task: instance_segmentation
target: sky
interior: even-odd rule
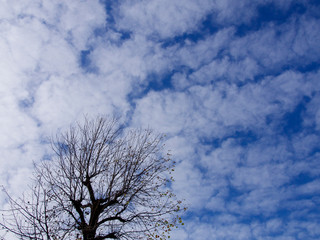
[[[320,2],[316,0],[151,0],[0,0],[0,183],[18,196],[25,188],[34,162],[47,158],[51,150],[46,139],[86,115],[108,114],[121,117],[128,127],[143,128],[148,127],[167,135],[166,145],[177,162],[173,191],[188,204],[189,208],[183,217],[185,225],[172,233],[171,240],[271,239],[282,240],[305,239],[320,239]],[[4,196],[0,194],[0,205],[5,203]]]

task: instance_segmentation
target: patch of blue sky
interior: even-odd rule
[[[80,66],[84,71],[84,72],[89,73],[95,73],[97,74],[99,72],[97,67],[93,64],[91,60],[90,55],[93,49],[89,48],[91,49],[86,50],[82,50],[80,53],[80,58],[79,62]]]
[[[208,154],[213,150],[211,149],[215,149],[221,147],[222,143],[223,143],[223,139],[222,138],[214,137],[209,138],[205,137],[199,137],[199,142],[202,146],[206,147],[210,147],[205,151],[205,154]]]
[[[95,31],[95,37],[102,36],[108,31],[111,30],[119,34],[120,34],[120,38],[117,40],[120,40],[116,43],[120,46],[122,42],[131,38],[132,32],[127,30],[125,31],[116,27],[116,19],[117,9],[116,9],[119,5],[119,1],[117,0],[108,1],[104,0],[99,1],[104,4],[106,13],[107,14],[106,19],[106,24],[105,28],[100,28]]]
[[[132,33],[129,31],[119,31],[119,32],[121,35],[120,39],[121,41],[122,42],[127,40],[131,38]]]
[[[52,158],[53,156],[49,154],[45,154],[43,155],[41,160],[43,161],[47,161],[52,160]]]
[[[288,61],[287,63],[272,70],[267,69],[264,74],[257,76],[255,77],[258,79],[262,77],[273,75],[277,75],[283,72],[292,70],[297,72],[304,73],[316,72],[316,71],[320,70],[320,58],[319,61],[309,61],[309,59],[305,59],[299,58],[301,59],[294,59],[296,60],[290,62]]]
[[[224,199],[226,202],[226,203],[234,201],[239,201],[242,196],[248,192],[241,189],[241,190],[238,188],[234,186],[230,183],[228,184],[227,190],[228,194],[224,197]],[[227,180],[229,181],[230,175]]]
[[[94,73],[98,73],[98,67],[96,67],[91,59],[90,55],[94,49],[95,48],[94,43],[90,45],[89,45],[87,49],[80,51],[80,57],[79,62],[80,66],[85,72]],[[131,38],[131,33],[127,31],[120,31],[116,30],[115,29],[116,33],[120,34],[120,36],[117,40],[108,39],[108,43],[114,44],[115,46],[120,47],[127,40]],[[102,37],[103,39],[107,39],[106,34],[108,30],[104,28],[96,28],[94,31],[94,37],[97,38]]]
[[[119,0],[100,0],[101,4],[102,2],[105,8],[105,12],[106,10],[107,16],[106,21],[108,25],[114,25],[115,23],[115,18],[114,14],[115,14],[114,8],[119,5]]]
[[[107,31],[106,27],[100,27],[95,29],[94,29],[93,33],[95,38],[101,37],[105,37],[105,35]]]
[[[170,89],[172,88],[172,84],[171,79],[174,74],[174,71],[159,76],[158,74],[153,73],[151,74],[147,77],[148,81],[147,91],[153,90],[154,91],[161,91],[165,89]]]
[[[294,15],[300,15],[306,12],[307,7],[303,4],[298,2],[293,2],[288,9],[282,9],[276,6],[275,2],[271,2],[264,5],[258,6],[257,10],[257,14],[255,18],[252,18],[250,22],[241,24],[236,27],[236,36],[240,37],[245,35],[251,32],[259,30],[267,24],[270,23],[279,25],[284,23],[290,18]]]
[[[20,100],[18,104],[20,108],[27,109],[32,107],[35,101],[34,97],[31,97],[31,98]]]
[[[306,184],[310,182],[311,182],[316,179],[316,177],[311,175],[308,173],[304,172],[300,172],[298,175],[294,176],[294,177],[290,183],[290,184],[286,186],[288,187],[290,185],[301,185]]]
[[[205,137],[201,137],[199,138],[199,142],[202,146],[206,146],[209,147],[207,151],[207,153],[209,153],[214,149],[220,148],[224,142],[228,140],[232,140],[234,146],[237,146],[246,147],[259,141],[261,136],[261,133],[259,136],[259,133],[253,130],[249,129],[245,130],[246,129],[240,129],[243,127],[240,126],[236,127],[232,127],[233,130],[228,131],[228,132],[225,136],[221,137],[210,137],[212,138]]]
[[[128,95],[128,100],[133,103],[134,99],[140,99],[147,95],[150,91],[159,92],[166,90],[173,90],[174,88],[172,81],[172,77],[177,73],[182,72],[186,72],[191,73],[192,71],[191,69],[184,67],[186,66],[181,66],[179,67],[178,67],[173,70],[169,70],[165,72],[158,73],[154,72],[152,72],[147,75],[143,86],[140,86],[136,91],[132,92]]]
[[[237,144],[243,147],[245,147],[253,143],[258,141],[259,140],[259,136],[257,132],[250,130],[244,131],[238,130],[234,132],[235,133],[231,135],[228,137],[234,139]]]
[[[303,64],[296,66],[290,66],[290,69],[294,69],[302,73],[313,72],[315,72],[319,70],[320,68],[320,60],[316,62],[311,62],[307,64]]]
[[[193,31],[189,32],[186,32],[180,35],[169,38],[164,39],[160,39],[161,47],[164,48],[170,47],[175,45],[179,45],[181,47],[189,43],[196,43],[201,40],[203,40],[207,37],[214,34],[215,33],[220,29],[220,26],[215,23],[212,19],[213,18],[212,13],[209,13],[199,25],[197,29]]]
[[[305,128],[303,125],[303,119],[304,119],[303,115],[305,112],[307,103],[311,101],[310,97],[305,96],[302,101],[298,104],[292,112],[287,112],[283,117],[281,125],[282,127],[282,133],[286,135],[287,136],[291,136],[292,134],[296,134],[304,130]]]
[[[88,69],[90,65],[91,61],[90,60],[90,56],[91,50],[84,50],[80,52],[80,66],[85,69]]]
[[[136,101],[145,97],[148,93],[152,91],[159,92],[163,90],[168,89],[170,90],[172,87],[171,79],[172,73],[168,73],[164,75],[160,74],[152,73],[146,77],[147,81],[146,80],[146,85],[138,86],[137,86],[135,91],[130,92],[127,96],[127,102],[130,104],[131,108],[126,114],[126,118],[127,124],[130,124],[130,120],[132,119],[136,105]]]

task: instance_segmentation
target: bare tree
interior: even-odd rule
[[[176,200],[175,196],[170,189],[172,178],[170,174],[174,169],[174,163],[168,154],[164,156],[162,152],[162,136],[156,135],[150,130],[123,130],[116,121],[101,116],[94,120],[85,120],[84,124],[73,125],[65,132],[59,133],[52,141],[52,147],[55,153],[51,160],[42,161],[35,166],[34,178],[34,185],[29,193],[16,200],[6,192],[10,206],[9,210],[3,212],[0,224],[4,229],[16,235],[21,239],[49,240],[66,239],[100,240],[105,239],[163,239],[170,238],[169,233],[171,229],[181,223],[181,218],[177,215],[181,208],[181,201]]]

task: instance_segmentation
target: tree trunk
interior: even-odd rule
[[[82,240],[95,240],[96,230],[97,229],[85,229],[81,232],[83,232],[83,237],[84,239]]]

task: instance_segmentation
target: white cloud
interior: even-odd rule
[[[197,69],[206,64],[209,64],[212,60],[214,58],[222,51],[232,42],[234,33],[234,28],[230,27],[228,28],[224,28],[220,30],[216,33],[207,37],[206,38],[195,43],[190,43],[185,46],[181,48],[177,48],[176,46],[170,47],[167,50],[169,59],[172,59],[174,63],[181,66],[185,66],[189,67],[193,69]]]
[[[289,71],[282,74],[276,77],[267,77],[260,83],[250,83],[241,88],[225,83],[217,83],[215,87],[197,86],[190,87],[187,91],[177,93],[171,91],[155,92],[151,92],[141,100],[137,100],[136,113],[135,111],[134,122],[141,122],[152,126],[160,131],[174,133],[185,132],[190,135],[193,130],[197,130],[197,137],[219,136],[223,136],[227,134],[236,127],[243,130],[251,129],[265,131],[273,131],[266,124],[266,117],[273,114],[280,118],[285,112],[292,111],[296,105],[300,102],[303,96],[311,96],[313,90],[318,89],[318,84],[312,80],[307,83],[301,74]]]
[[[199,70],[194,73],[190,75],[188,80],[192,82],[192,83],[207,84],[211,81],[218,81],[220,80],[228,82],[243,82],[246,80],[253,80],[256,75],[260,72],[260,68],[255,60],[249,58],[245,58],[239,61],[232,61],[229,57],[225,57],[222,59],[216,59],[207,65],[202,66]]]
[[[299,18],[298,24],[297,33],[292,46],[293,51],[300,57],[301,57],[305,59],[306,57],[308,61],[313,61],[317,59],[320,53],[320,48],[318,44],[317,44],[320,40],[320,21],[315,19],[311,19],[307,16],[305,16],[300,19]]]
[[[297,63],[303,65],[312,63],[316,59],[319,54],[319,48],[316,43],[320,36],[319,31],[314,30],[319,26],[319,21],[314,19],[310,20],[305,20],[306,16],[298,19],[293,18],[288,22],[282,25],[275,25],[271,23],[257,31],[240,38],[232,43],[230,50],[231,55],[237,59],[241,59],[249,56],[253,58],[267,70],[279,71],[282,67],[286,67]],[[304,62],[300,61],[303,56]]]
[[[0,9],[4,12],[0,25],[1,36],[0,41],[0,65],[1,85],[0,110],[2,114],[1,121],[1,130],[2,136],[0,140],[3,157],[1,161],[2,179],[5,183],[10,178],[10,185],[19,186],[15,181],[19,181],[19,170],[14,179],[8,170],[20,167],[31,167],[32,161],[38,161],[45,153],[45,146],[40,147],[39,139],[45,134],[52,134],[63,121],[69,123],[76,118],[74,113],[78,114],[81,109],[73,109],[74,105],[84,105],[78,101],[84,97],[80,96],[70,104],[70,99],[78,90],[78,86],[84,87],[75,74],[80,73],[77,48],[83,48],[88,38],[92,35],[94,29],[104,23],[105,13],[98,1],[82,2],[75,1],[66,3],[62,2],[55,5],[50,2],[30,1],[31,2],[5,1]],[[38,126],[39,122],[44,124],[45,120],[55,122],[49,126]],[[70,81],[71,76],[75,76],[72,80],[73,86],[64,84]],[[96,99],[101,107],[101,99]],[[69,35],[71,31],[72,40]],[[90,101],[94,99],[87,97]],[[69,95],[70,91],[74,93]]]
[[[155,37],[166,38],[182,34],[185,32],[189,32],[195,29],[199,23],[204,18],[207,13],[209,13],[213,3],[212,1],[192,1],[188,0],[184,1],[174,0],[155,0],[153,1],[126,1],[121,4],[119,11],[120,19],[117,19],[117,26],[122,29],[133,31],[137,34],[146,35],[152,37],[155,35]]]
[[[112,3],[114,23],[106,22],[107,14],[101,1],[13,1],[2,1],[0,27],[0,117],[1,183],[11,187],[17,194],[22,191],[25,178],[30,172],[32,161],[37,161],[50,151],[47,145],[40,142],[44,136],[49,136],[85,114],[110,113],[133,114],[128,117],[130,126],[137,127],[149,127],[168,134],[167,145],[177,162],[173,187],[190,205],[190,214],[186,216],[186,227],[174,233],[176,239],[316,239],[320,235],[316,221],[317,211],[310,217],[310,212],[316,208],[317,199],[303,199],[319,193],[318,132],[320,127],[319,94],[319,72],[304,73],[309,65],[319,59],[319,21],[313,18],[309,10],[303,16],[297,13],[283,24],[268,23],[241,36],[237,35],[237,24],[250,24],[258,14],[257,8],[272,1],[162,1],[125,1]],[[209,13],[218,28],[214,34],[205,33],[198,41],[184,40],[164,48],[161,41],[197,31]],[[281,135],[288,114],[293,112],[299,104],[303,104],[301,129],[289,136]],[[172,87],[163,85],[164,89],[148,89],[151,76],[156,76],[153,81],[162,82],[161,77],[172,73]],[[89,50],[87,58],[92,64],[87,69],[81,67],[81,50]],[[276,1],[275,5],[284,11],[288,10],[292,1]],[[309,181],[291,183],[301,175],[309,177]],[[284,209],[291,212],[286,216],[277,216],[277,211]],[[129,39],[121,39],[122,31],[130,32]],[[97,36],[93,33],[98,29],[106,31]]]
[[[256,7],[259,3],[259,1],[251,2],[253,1],[246,1],[222,0],[218,0],[216,1],[215,2],[215,6],[214,19],[220,23],[224,24],[229,23],[237,23],[241,22],[242,23],[246,23],[250,21],[256,14],[255,9]]]
[[[218,225],[214,225],[215,223],[209,224],[211,223],[203,223],[200,221],[194,221],[194,222],[190,224],[190,226],[188,230],[189,234],[189,238],[186,239],[204,240],[221,239],[240,239],[238,240],[250,239],[250,227],[244,224],[238,224],[232,223],[234,224]]]

